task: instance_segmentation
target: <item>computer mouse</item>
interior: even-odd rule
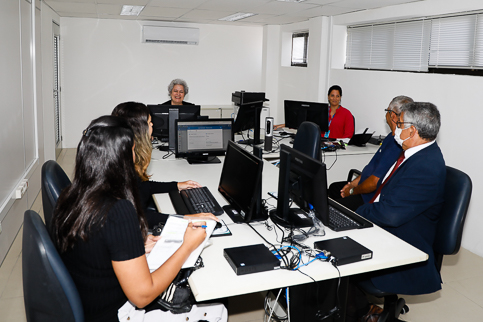
[[[217,222],[215,226],[215,229],[221,228],[222,226],[221,222]]]

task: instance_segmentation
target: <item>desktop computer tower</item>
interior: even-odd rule
[[[345,321],[345,314],[347,298],[347,294],[349,278],[343,276],[338,290],[338,279],[334,279],[299,285],[289,287],[289,291],[290,321],[295,322],[341,322]],[[287,311],[285,293],[283,290],[277,302]],[[334,310],[337,304],[338,304],[338,312],[331,314]],[[274,293],[276,298],[279,289],[270,291]],[[337,301],[337,290],[339,293],[339,304]],[[323,319],[320,316],[330,315]]]

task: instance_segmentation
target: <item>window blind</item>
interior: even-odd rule
[[[346,68],[354,68],[388,70],[423,71],[428,71],[428,58],[431,27],[431,22],[427,20],[420,20],[408,22],[398,22],[383,24],[358,27],[348,27],[348,34],[346,60]]]
[[[430,67],[447,68],[464,68],[479,69],[483,68],[483,15],[479,14],[448,17],[433,19],[432,26],[431,43],[429,61]]]

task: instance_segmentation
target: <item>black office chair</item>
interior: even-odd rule
[[[84,321],[84,314],[80,297],[73,281],[54,245],[41,218],[36,212],[29,210],[25,212],[22,245],[22,266],[24,301],[27,321],[66,322],[66,321],[79,322]]]
[[[293,147],[295,149],[310,156],[315,159],[320,160],[321,150],[320,144],[321,138],[321,131],[318,125],[312,122],[306,121],[301,123],[298,129],[294,140]]]
[[[462,171],[446,166],[446,178],[444,194],[444,201],[439,222],[437,228],[435,240],[433,247],[435,258],[435,264],[438,271],[440,272],[444,255],[454,255],[459,251],[462,237],[462,233],[467,212],[471,197],[472,189],[472,182],[469,176]],[[359,281],[358,285],[367,293],[380,298],[384,297],[384,310],[377,322],[400,321],[398,318],[401,313],[406,313],[409,309],[405,304],[404,298],[400,298],[395,294],[383,292],[375,287],[370,280]]]
[[[43,164],[41,172],[42,198],[43,209],[46,226],[50,234],[51,228],[51,223],[54,209],[58,198],[62,190],[71,184],[70,180],[66,174],[57,162],[52,160],[49,160]]]

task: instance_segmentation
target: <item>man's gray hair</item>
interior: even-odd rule
[[[419,137],[426,140],[431,141],[435,140],[438,134],[440,127],[441,123],[441,119],[440,114],[437,108],[434,104],[427,102],[414,102],[407,104],[403,105],[401,109],[401,113],[405,112],[404,113],[403,121],[411,123],[418,131]]]
[[[185,95],[188,94],[189,89],[187,83],[182,79],[173,79],[168,86],[168,95],[170,96],[175,85],[181,85],[183,86]]]
[[[401,96],[394,97],[390,103],[388,108],[393,111],[397,114],[399,115],[401,113],[401,109],[402,105],[415,102],[413,100],[413,99],[407,96],[405,96],[401,95]]]

